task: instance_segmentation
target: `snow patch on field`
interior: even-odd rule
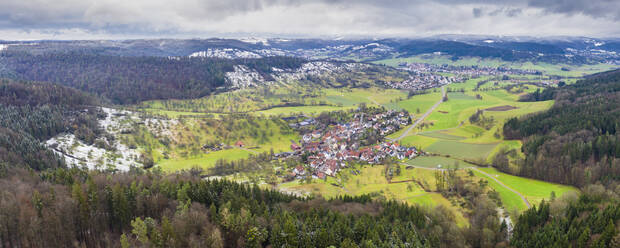
[[[226,48],[218,49],[210,48],[205,51],[194,52],[188,56],[191,58],[195,57],[218,58],[234,59],[241,58],[261,58],[262,56],[256,53],[232,48]]]
[[[234,71],[225,73],[227,80],[231,88],[236,89],[272,84],[276,82],[283,83],[290,83],[290,82],[302,79],[308,76],[318,76],[336,73],[340,73],[366,69],[369,65],[358,63],[336,63],[330,62],[316,61],[302,64],[300,67],[294,70],[289,69],[273,68],[270,76],[276,81],[267,81],[260,73],[255,70],[243,65],[234,65]]]
[[[298,80],[304,78],[309,75],[316,76],[329,73],[340,73],[350,71],[358,70],[368,68],[369,66],[365,64],[355,63],[345,63],[341,64],[337,63],[316,61],[317,62],[309,62],[304,64],[296,70],[292,71],[283,71],[272,76],[279,81],[283,81]]]
[[[232,88],[243,88],[252,87],[264,84],[266,80],[255,70],[251,69],[246,66],[240,65],[234,65],[234,72],[226,72],[226,76]]]
[[[178,141],[176,136],[173,132],[175,126],[179,125],[179,121],[176,119],[145,119],[144,123],[148,130],[153,134],[158,137],[166,137],[172,140]]]
[[[46,141],[45,145],[53,149],[54,152],[64,157],[68,166],[73,167],[85,167],[92,170],[98,169],[105,170],[114,170],[127,171],[132,167],[142,167],[142,164],[138,162],[141,154],[135,149],[130,149],[116,140],[115,143],[116,151],[111,151],[91,145],[88,145],[79,140],[72,134],[63,134]]]
[[[269,44],[268,40],[264,38],[248,37],[247,38],[243,38],[239,40],[247,43],[256,44],[261,43],[266,46],[270,45]]]
[[[133,125],[141,120],[132,112],[107,108],[100,108],[106,113],[107,117],[99,121],[99,125],[105,132],[114,136],[113,142],[102,137],[98,138],[95,144],[107,144],[107,149],[93,145],[89,145],[84,143],[78,139],[72,134],[62,134],[52,138],[44,142],[45,145],[64,158],[68,166],[73,167],[85,167],[89,169],[101,169],[126,171],[133,167],[142,167],[141,160],[141,153],[136,149],[132,149],[120,142],[120,134],[127,130],[131,130]]]
[[[4,50],[8,48],[8,45],[0,44],[0,51]]]

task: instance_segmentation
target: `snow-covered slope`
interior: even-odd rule
[[[69,166],[87,167],[89,169],[115,169],[123,171],[129,170],[131,166],[141,167],[140,158],[140,153],[135,149],[131,149],[115,138],[112,142],[102,137],[97,143],[103,143],[114,149],[105,149],[100,146],[88,145],[76,138],[74,134],[61,134],[46,141],[44,144],[58,154],[64,157]],[[102,129],[108,133],[117,136],[122,130],[130,128],[128,120],[135,118],[127,111],[120,111],[115,109],[105,108],[101,108],[107,115],[106,119],[99,120],[99,124]]]
[[[234,59],[241,58],[261,58],[262,56],[256,53],[232,48],[220,48],[222,49],[214,48],[210,48],[205,51],[194,52],[188,56],[191,57],[196,57],[219,58]]]
[[[315,61],[302,64],[297,70],[274,68],[272,68],[272,72],[269,76],[276,81],[268,81],[259,73],[256,70],[240,65],[235,66],[235,71],[226,73],[226,76],[231,88],[241,88],[254,87],[262,85],[266,85],[276,83],[291,83],[289,82],[302,79],[308,76],[320,76],[357,70],[361,70],[368,67],[370,65],[358,63],[340,63],[320,61]]]
[[[105,132],[114,138],[111,140],[105,137],[99,137],[95,144],[105,144],[104,146],[100,145],[88,145],[78,139],[72,134],[62,134],[45,141],[43,144],[64,158],[68,166],[73,167],[85,167],[89,169],[126,171],[133,167],[143,167],[141,155],[139,149],[131,148],[121,142],[121,133],[132,130],[137,125],[144,124],[149,131],[158,136],[173,138],[171,130],[174,126],[178,124],[178,120],[143,119],[133,112],[107,108],[101,108],[107,114],[106,118],[99,120],[99,125]]]

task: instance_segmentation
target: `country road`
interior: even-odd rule
[[[529,202],[522,194],[508,186],[503,183],[497,179],[493,176],[475,167],[464,167],[464,169],[471,169],[476,171],[490,178],[498,183],[498,184],[512,192],[518,195],[526,205],[529,209],[532,206]],[[407,166],[412,166],[415,168],[431,170],[439,170],[436,168],[420,167],[409,164],[403,163],[400,164]]]
[[[432,113],[443,101],[446,95],[445,86],[441,87],[442,92],[442,96],[438,102],[436,103],[426,112],[419,118],[397,138],[392,140],[395,142],[398,141],[407,136],[409,132],[415,128],[420,123]]]

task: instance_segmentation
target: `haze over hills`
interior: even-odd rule
[[[583,37],[542,38],[524,37],[511,37],[445,35],[419,39],[357,39],[353,40],[339,39],[335,40],[315,39],[254,39],[192,39],[188,40],[168,39],[112,41],[108,40],[78,41],[28,41],[19,42],[3,41],[6,50],[15,51],[27,51],[34,54],[50,52],[61,52],[76,51],[95,54],[129,56],[192,56],[231,58],[253,58],[271,56],[297,56],[307,58],[317,58],[328,55],[332,59],[362,59],[369,60],[389,57],[441,52],[455,56],[469,56],[502,58],[506,60],[533,59],[544,61],[550,56],[564,55],[571,58],[559,58],[558,62],[570,61],[574,59],[594,58],[601,59],[617,59],[619,41],[615,39],[599,39]]]

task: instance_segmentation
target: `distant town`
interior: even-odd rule
[[[499,67],[467,66],[438,65],[423,63],[409,63],[403,62],[398,65],[398,68],[404,70],[412,72],[409,78],[403,81],[391,82],[385,82],[386,86],[395,89],[406,89],[416,91],[425,90],[442,86],[452,83],[464,82],[469,79],[484,76],[515,75],[537,75],[541,72],[534,70],[527,70]]]

